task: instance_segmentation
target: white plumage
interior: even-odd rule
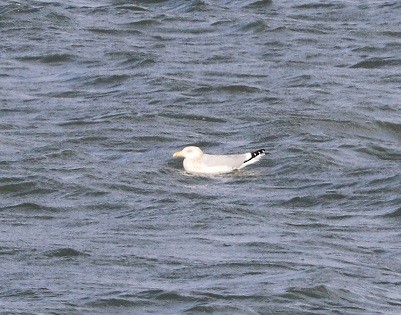
[[[265,155],[265,150],[261,149],[256,151],[242,154],[230,155],[212,155],[203,153],[199,147],[193,146],[189,146],[178,152],[174,153],[173,157],[183,157],[184,159],[183,164],[184,168],[188,173],[219,174],[227,173],[232,171],[241,169],[246,166],[259,161],[262,156]]]

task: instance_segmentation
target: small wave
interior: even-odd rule
[[[99,28],[91,27],[93,28],[88,28],[88,31],[92,32],[96,34],[113,35],[119,35],[123,33],[123,31],[121,30],[109,28]]]
[[[64,121],[58,123],[58,125],[63,127],[70,126],[77,126],[93,124],[104,123],[113,121],[119,119],[130,118],[130,113],[129,113],[125,111],[110,111],[112,112],[107,112],[103,114],[91,115],[92,116],[87,115],[87,116],[78,117]],[[95,138],[102,137],[98,136],[94,136]]]
[[[51,178],[51,176],[43,176],[38,174],[30,176],[22,175],[19,177],[6,177],[0,178],[0,193],[7,194],[13,196],[22,196],[26,197],[29,196],[31,201],[34,195],[44,195],[52,193],[57,192],[60,187],[58,181]],[[35,154],[32,150],[32,154],[26,155],[20,160],[27,164],[32,163],[36,163],[39,161],[45,162],[47,158],[41,153],[39,148],[39,153]],[[16,201],[15,204],[18,205],[20,204],[26,207],[34,206],[34,210],[36,208],[35,204],[39,204],[41,208],[43,208],[41,204],[36,202],[31,204],[27,203],[26,205],[21,199],[21,202]]]
[[[284,205],[299,208],[297,207],[308,208],[327,203],[332,203],[330,202],[336,201],[338,202],[347,198],[347,196],[343,194],[334,192],[328,192],[326,193],[314,196],[297,196],[293,197],[287,201],[283,202]]]
[[[75,60],[75,56],[71,54],[65,53],[60,54],[56,53],[57,54],[48,54],[40,56],[26,56],[17,58],[18,60],[23,61],[36,61],[44,63],[59,63],[68,62],[74,60]]]
[[[401,207],[400,207],[396,209],[383,215],[383,217],[392,218],[401,218]]]
[[[251,312],[249,307],[244,307],[228,305],[225,303],[214,303],[206,304],[206,305],[204,303],[191,307],[186,310],[186,313],[193,314],[253,314],[258,312],[254,311],[256,312]]]
[[[401,38],[401,32],[399,31],[393,31],[387,30],[389,31],[385,31],[384,30],[383,35],[397,38]]]
[[[244,8],[251,9],[257,9],[261,8],[261,9],[272,4],[272,0],[259,0],[252,2],[244,6]]]
[[[142,30],[144,27],[148,27],[152,26],[159,25],[161,22],[155,19],[139,19],[141,20],[133,21],[125,24],[123,25],[129,28],[138,28]]]
[[[91,79],[93,80],[88,80],[87,84],[92,85],[111,85],[120,84],[130,78],[130,76],[125,74],[113,74],[111,75],[100,75],[94,78]]]
[[[93,302],[88,303],[87,305],[93,307],[99,307],[103,308],[108,307],[114,307],[112,308],[119,307],[137,307],[143,305],[147,305],[151,303],[147,302],[133,301],[132,300],[120,298],[102,298],[104,299],[99,299]]]
[[[312,308],[323,310],[329,308],[333,311],[337,308],[333,307],[334,303],[338,303],[343,311],[349,306],[355,313],[356,309],[360,311],[364,310],[363,306],[358,307],[354,305],[351,301],[358,299],[357,295],[351,291],[347,289],[343,288],[340,289],[321,284],[322,285],[318,285],[310,287],[297,287],[289,288],[286,294],[283,295],[283,297],[293,301],[295,300],[299,300],[307,302],[307,308],[314,307]]]
[[[127,4],[123,3],[123,4],[115,6],[116,9],[123,10],[131,11],[136,12],[144,12],[149,11],[148,9],[142,6],[135,5],[129,4]]]
[[[66,14],[59,12],[55,12],[53,11],[46,15],[46,18],[53,21],[55,25],[60,26],[64,26],[68,27],[68,25],[72,22],[70,16],[69,18]]]
[[[140,292],[136,295],[138,297],[142,299],[144,298],[153,300],[168,301],[173,301],[175,302],[179,301],[183,302],[188,301],[193,301],[194,297],[189,295],[185,295],[177,292],[175,291],[168,291],[159,289],[156,289],[152,290],[148,290]]]
[[[136,294],[118,294],[116,297],[100,298],[94,301],[88,303],[87,305],[93,307],[103,307],[101,308],[110,307],[114,308],[116,307],[125,308],[149,306],[153,305],[155,300],[163,302],[173,303],[182,302],[193,302],[199,300],[196,297],[188,295],[181,294],[174,291],[169,291],[157,289],[153,289],[140,292]]]
[[[227,121],[223,119],[215,117],[208,116],[202,115],[194,115],[176,114],[168,113],[170,114],[166,114],[160,115],[167,118],[177,119],[190,120],[209,122],[220,123],[226,123]]]
[[[20,196],[28,194],[32,194],[47,193],[55,191],[51,189],[41,188],[36,181],[26,180],[22,180],[24,181],[13,182],[1,184],[0,182],[0,192],[12,194],[16,196]]]
[[[385,58],[371,58],[357,63],[349,67],[352,68],[373,69],[385,68],[394,67],[399,67],[401,64],[401,60],[399,59]]]
[[[264,21],[260,20],[256,21],[248,23],[240,28],[240,31],[244,32],[248,32],[259,33],[264,31],[267,30],[268,26],[267,25]]]
[[[400,138],[401,134],[401,123],[397,122],[387,121],[378,121],[375,123],[379,126],[378,127],[395,135]]]
[[[0,246],[0,257],[3,256],[12,256],[17,254],[21,251],[19,249],[11,247],[6,247]]]
[[[53,212],[58,211],[58,209],[53,207],[50,207],[42,205],[36,203],[24,202],[25,203],[21,203],[7,206],[2,208],[2,210],[18,210],[35,212],[44,211]]]
[[[317,286],[312,287],[296,288],[289,288],[287,292],[292,295],[295,295],[299,297],[305,296],[306,297],[314,298],[318,299],[323,298],[328,298],[333,295],[335,295],[335,293],[331,289],[324,285],[319,285]]]
[[[191,1],[187,1],[181,2],[180,1],[178,6],[173,9],[176,10],[178,10],[177,9],[186,13],[203,12],[211,10],[210,6],[205,2],[201,0],[193,0]]]
[[[20,3],[14,2],[15,3],[0,6],[0,15],[5,15],[9,13],[11,13],[15,11],[20,11],[23,7]]]
[[[158,62],[153,58],[144,58],[130,57],[125,60],[124,60],[119,64],[123,65],[127,65],[131,67],[138,68],[150,66],[154,65]]]
[[[336,9],[341,9],[347,6],[345,4],[337,2],[323,2],[315,3],[317,2],[312,2],[310,3],[300,5],[296,5],[295,8],[300,9],[314,9],[312,10],[319,9],[329,9],[327,8]]]
[[[384,145],[372,145],[370,146],[364,147],[357,149],[356,150],[356,151],[376,158],[382,160],[394,161],[398,161],[401,160],[401,153],[398,148],[392,147],[388,147]]]
[[[21,13],[31,13],[39,11],[41,8],[42,7],[35,6],[28,4],[23,4],[16,1],[12,1],[13,3],[4,6],[0,6],[0,15],[10,13],[16,12]]]
[[[217,92],[236,93],[255,93],[260,92],[259,88],[247,85],[237,84],[230,84],[232,85],[211,86],[207,86],[198,88],[193,91],[200,93],[209,92]]]
[[[45,253],[45,256],[50,257],[65,258],[69,258],[81,256],[88,256],[90,255],[79,251],[72,248],[60,248],[58,249],[52,250]]]

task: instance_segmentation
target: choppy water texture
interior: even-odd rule
[[[0,239],[0,314],[286,314],[399,314],[401,307],[401,70],[401,6],[399,1],[254,1],[194,1],[51,0],[47,1],[0,1],[0,14]],[[263,147],[271,153],[259,163],[234,174],[215,177],[189,176],[183,171],[181,161],[172,158],[172,153],[192,143],[211,153],[240,153]]]

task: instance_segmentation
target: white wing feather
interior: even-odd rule
[[[226,173],[239,169],[241,169],[246,166],[254,163],[260,160],[261,157],[265,154],[265,150],[262,149],[257,151],[243,154],[233,155],[217,155],[203,154],[200,157],[191,159],[189,158],[184,159],[184,167],[188,172],[193,173],[215,174],[219,174]]]

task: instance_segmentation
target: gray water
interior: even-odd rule
[[[157,1],[21,0],[0,2],[0,314],[400,314],[401,304],[401,8],[400,1],[277,1],[183,0]],[[270,152],[258,163],[226,176],[189,176],[172,153],[190,144],[201,146],[206,153],[241,153],[262,148]]]

